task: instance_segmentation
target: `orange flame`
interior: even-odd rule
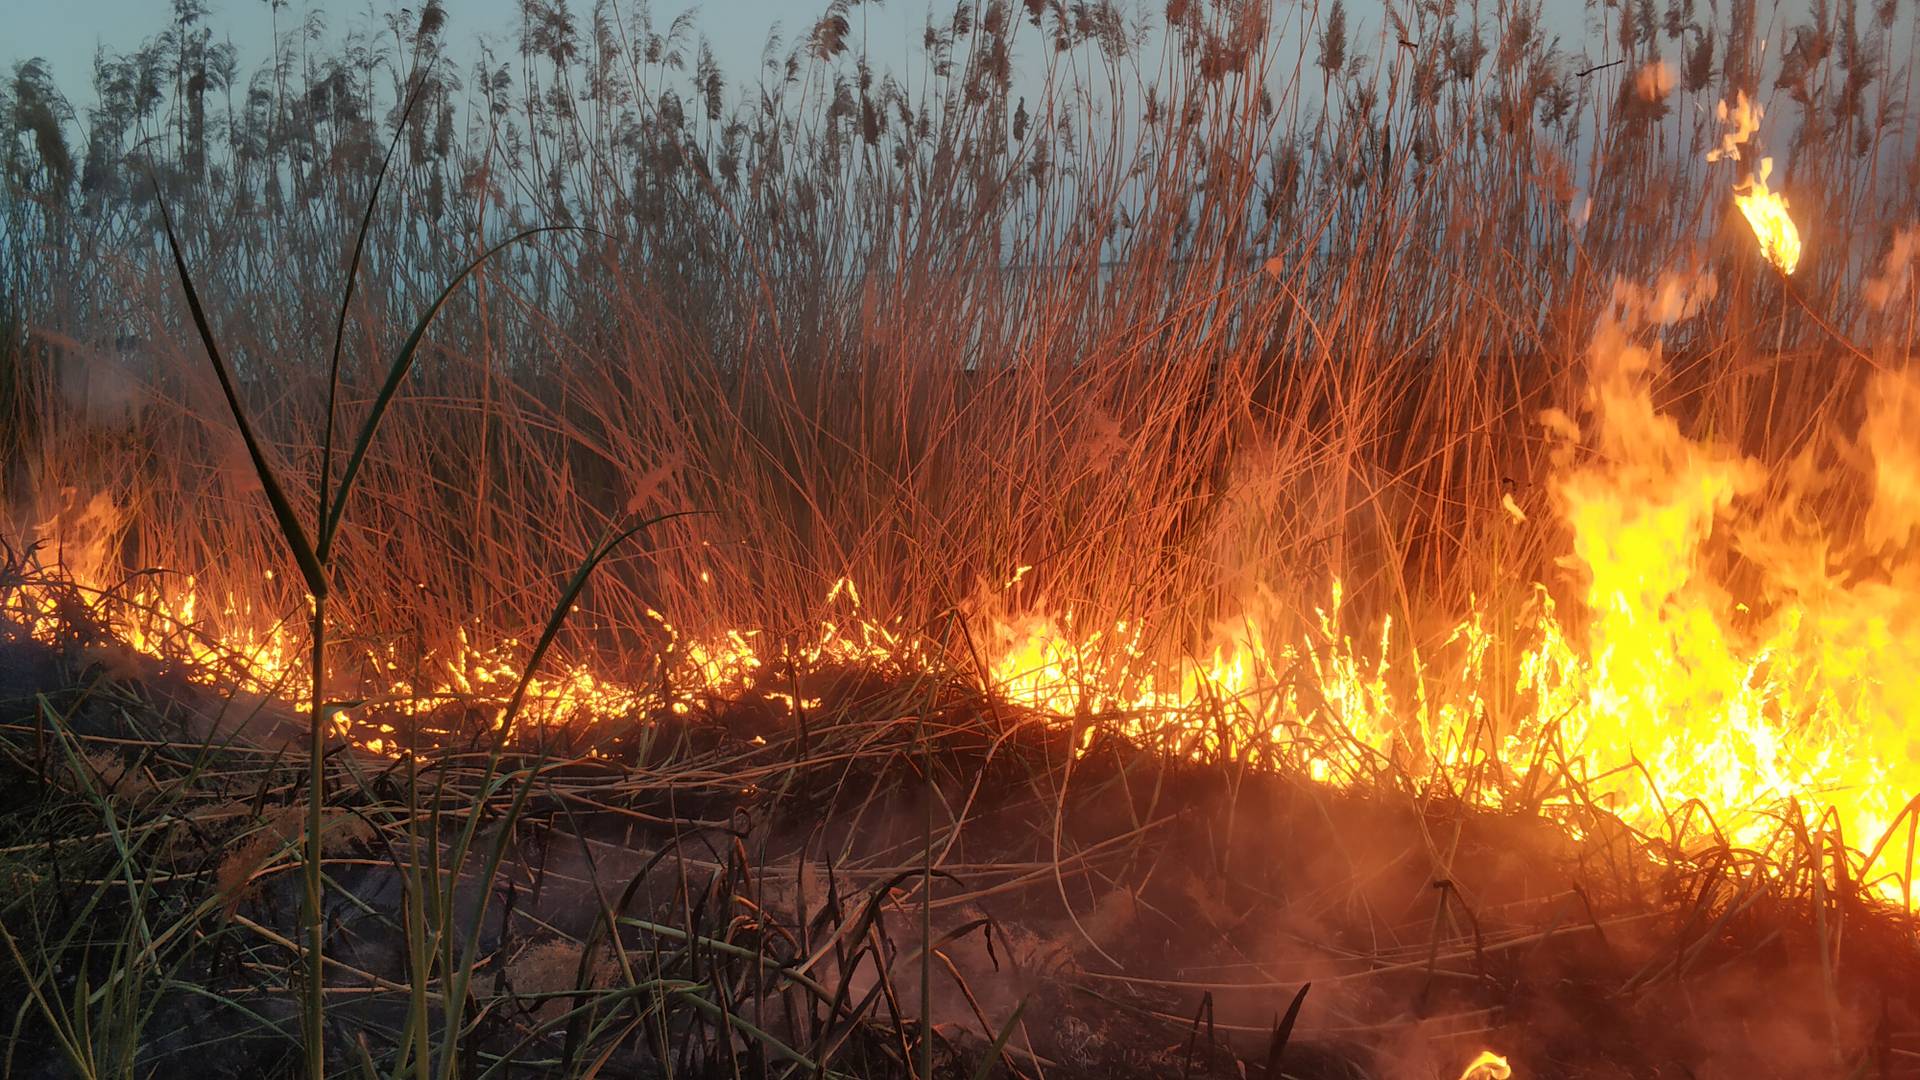
[[[1849,877],[1908,902],[1912,884],[1872,859],[1920,787],[1920,681],[1920,480],[1920,378],[1884,373],[1870,384],[1863,425],[1847,439],[1871,470],[1864,521],[1838,536],[1811,535],[1790,494],[1808,478],[1776,478],[1732,447],[1692,439],[1653,403],[1660,358],[1653,331],[1703,310],[1714,280],[1667,275],[1650,288],[1619,285],[1590,342],[1583,419],[1555,411],[1543,418],[1558,442],[1549,508],[1572,537],[1566,564],[1580,575],[1566,618],[1544,585],[1525,614],[1504,623],[1476,604],[1436,643],[1415,643],[1384,618],[1356,633],[1340,581],[1331,581],[1324,602],[1301,612],[1269,597],[1250,603],[1177,661],[1165,660],[1149,627],[1038,609],[978,620],[986,688],[1026,712],[1111,730],[1168,753],[1200,759],[1255,760],[1339,786],[1385,777],[1489,777],[1463,796],[1496,806],[1524,791],[1549,813],[1580,800],[1677,849],[1710,830],[1733,845],[1766,851],[1786,826],[1813,828],[1854,853]],[[855,583],[842,579],[827,598],[833,613],[800,640],[741,628],[687,635],[654,612],[671,677],[633,686],[584,665],[550,667],[529,685],[529,722],[555,725],[687,713],[752,688],[777,666],[865,665],[903,672],[951,670],[932,641],[866,615]],[[245,592],[216,595],[191,579],[147,578],[111,606],[121,638],[143,652],[191,660],[204,675],[263,692],[304,689],[300,635]],[[385,695],[336,721],[367,751],[397,755],[415,734],[379,720],[380,712],[423,718],[449,702],[499,710],[520,676],[521,642],[480,640],[476,628],[462,628],[452,649],[424,658],[366,657]],[[85,585],[104,585],[110,500],[68,507],[47,531],[76,539],[68,563]],[[28,588],[0,591],[7,615],[48,636],[59,627],[53,592]],[[762,695],[798,714],[821,705],[778,678]],[[1735,549],[1750,572],[1737,595],[1713,554]],[[1487,512],[1512,529],[1529,520],[1510,493]]]
[[[1507,1059],[1488,1050],[1482,1050],[1468,1065],[1461,1075],[1460,1080],[1508,1080],[1514,1074]]]
[[[1799,233],[1788,212],[1785,197],[1768,189],[1773,159],[1764,156],[1734,188],[1735,203],[1747,220],[1765,257],[1783,273],[1791,275],[1797,267],[1803,249]],[[1707,154],[1708,161],[1728,159],[1745,162],[1748,141],[1757,130],[1764,110],[1740,91],[1731,107],[1723,100],[1717,107],[1717,117],[1730,128],[1723,135],[1721,145]]]
[[[1772,158],[1762,158],[1757,169],[1747,180],[1736,186],[1734,193],[1735,203],[1748,221],[1758,241],[1763,255],[1783,273],[1790,275],[1796,270],[1803,246],[1798,231],[1787,211],[1787,204],[1783,196],[1768,189],[1767,180],[1771,172]]]

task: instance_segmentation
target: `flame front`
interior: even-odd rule
[[[961,662],[922,636],[868,615],[853,581],[840,581],[825,599],[832,615],[801,636],[742,628],[682,632],[656,612],[666,676],[640,686],[582,664],[546,669],[528,685],[529,723],[556,725],[687,713],[752,691],[797,713],[821,705],[790,676],[799,668],[852,667],[984,676],[985,689],[1028,714],[1113,732],[1179,757],[1257,762],[1335,785],[1429,783],[1484,804],[1598,808],[1676,852],[1705,837],[1763,853],[1786,836],[1813,833],[1852,853],[1851,878],[1910,905],[1911,882],[1876,862],[1920,787],[1920,603],[1920,380],[1887,371],[1869,384],[1865,423],[1846,440],[1870,469],[1860,525],[1827,536],[1797,509],[1796,493],[1820,478],[1806,459],[1777,476],[1731,447],[1691,438],[1653,403],[1659,328],[1693,316],[1714,296],[1714,280],[1667,275],[1650,288],[1619,285],[1586,350],[1587,392],[1579,410],[1543,418],[1559,447],[1549,486],[1553,511],[1570,536],[1574,589],[1539,587],[1519,619],[1474,604],[1445,634],[1416,643],[1383,617],[1359,634],[1338,579],[1319,603],[1254,602],[1175,655],[1153,626],[1042,609],[979,618],[982,664]],[[304,686],[303,640],[287,619],[246,594],[207,594],[193,579],[147,577],[105,605],[121,638],[139,651],[189,661],[202,678],[295,698]],[[526,650],[515,640],[485,641],[478,626],[460,628],[453,648],[420,657],[381,652],[351,661],[380,684],[368,705],[334,721],[363,748],[390,755],[434,740],[409,722],[450,706],[497,715],[517,682]],[[48,529],[67,538],[71,574],[94,589],[108,584],[105,534],[114,510],[104,495],[68,508]],[[58,590],[33,585],[0,591],[5,613],[45,637],[59,630]],[[1748,214],[1783,229],[1769,253],[1789,272],[1798,254],[1790,220]],[[1529,519],[1508,493],[1486,511],[1506,529]],[[1000,580],[1010,590],[1029,573],[1021,567]]]

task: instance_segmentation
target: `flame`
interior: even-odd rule
[[[1749,223],[1764,256],[1784,274],[1791,275],[1798,266],[1803,244],[1783,196],[1767,188],[1773,164],[1771,157],[1763,157],[1733,189],[1735,203]],[[1748,141],[1758,129],[1764,110],[1739,90],[1732,106],[1723,100],[1717,107],[1717,116],[1728,128],[1719,147],[1708,152],[1709,162],[1730,159],[1745,163]]]
[[[1783,196],[1768,189],[1767,180],[1771,172],[1772,158],[1762,158],[1757,169],[1734,189],[1734,201],[1749,223],[1758,241],[1763,255],[1783,273],[1791,275],[1797,267],[1803,249],[1799,233],[1787,210],[1787,203]]]
[[[1508,1080],[1514,1074],[1507,1059],[1488,1050],[1482,1050],[1468,1065],[1461,1075],[1460,1080]]]
[[[1316,604],[1258,594],[1173,657],[1157,627],[1046,606],[979,618],[980,664],[867,612],[853,579],[834,582],[817,625],[798,635],[740,627],[684,631],[655,611],[664,677],[633,684],[585,664],[555,664],[528,683],[526,723],[537,726],[688,715],[749,693],[797,715],[831,706],[793,673],[839,667],[970,676],[1023,713],[1073,724],[1084,750],[1096,728],[1193,760],[1254,761],[1330,784],[1431,783],[1490,807],[1517,802],[1555,814],[1578,804],[1605,811],[1674,852],[1707,837],[1763,853],[1791,830],[1814,832],[1853,854],[1845,871],[1888,898],[1911,902],[1911,883],[1874,862],[1920,784],[1920,681],[1920,495],[1920,378],[1887,372],[1870,383],[1864,422],[1850,440],[1870,468],[1863,520],[1830,536],[1817,531],[1794,498],[1820,477],[1809,458],[1776,475],[1732,447],[1692,438],[1654,404],[1659,328],[1696,316],[1715,295],[1713,278],[1667,274],[1649,287],[1618,285],[1586,351],[1587,388],[1577,410],[1542,417],[1557,446],[1546,505],[1571,538],[1572,591],[1537,585],[1517,618],[1476,602],[1446,631],[1417,642],[1388,618],[1361,619],[1336,578]],[[179,661],[201,679],[297,699],[306,679],[300,625],[261,597],[286,585],[267,576],[259,593],[210,590],[191,577],[144,577],[99,599],[100,612],[134,650]],[[380,692],[332,722],[368,753],[394,755],[434,742],[436,718],[449,709],[498,715],[518,682],[526,648],[516,639],[485,640],[476,621],[435,654],[403,656],[393,646],[353,659]],[[82,586],[109,585],[112,500],[72,494],[44,530],[67,543],[61,558]],[[32,584],[0,590],[0,614],[49,639],[61,630],[60,590]],[[1508,491],[1487,509],[1503,528],[1520,528],[1530,517]],[[1736,153],[1758,118],[1743,100],[1721,153]],[[1032,571],[1021,565],[996,576],[1002,597]]]

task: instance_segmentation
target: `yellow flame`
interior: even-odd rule
[[[1734,188],[1735,203],[1747,220],[1765,257],[1783,273],[1791,275],[1797,267],[1803,247],[1798,230],[1788,213],[1785,197],[1768,189],[1773,159],[1764,157]],[[1763,113],[1761,106],[1739,91],[1731,104],[1723,100],[1717,107],[1717,118],[1727,126],[1719,146],[1707,153],[1708,161],[1732,160],[1745,162],[1749,140],[1758,130]]]
[[[1735,187],[1734,200],[1753,230],[1763,255],[1783,273],[1790,275],[1795,271],[1801,256],[1802,244],[1797,228],[1788,213],[1787,204],[1783,196],[1768,189],[1767,180],[1771,170],[1772,158],[1763,158],[1755,172],[1745,181]]]
[[[1823,812],[1854,851],[1867,850],[1896,823],[1907,795],[1920,789],[1920,745],[1907,733],[1920,717],[1920,687],[1904,673],[1920,669],[1920,564],[1883,579],[1828,580],[1825,563],[1788,543],[1770,551],[1759,532],[1746,541],[1776,567],[1776,593],[1759,606],[1738,603],[1709,575],[1703,554],[1735,504],[1759,490],[1761,468],[1728,449],[1692,442],[1652,406],[1648,381],[1659,357],[1633,340],[1637,326],[1685,317],[1711,292],[1707,283],[1664,280],[1653,290],[1621,288],[1590,349],[1591,462],[1563,461],[1551,489],[1554,508],[1573,536],[1573,561],[1584,573],[1577,624],[1569,625],[1544,586],[1518,624],[1501,626],[1477,608],[1424,653],[1383,620],[1356,639],[1338,580],[1321,606],[1299,614],[1268,598],[1217,626],[1210,641],[1174,663],[1159,658],[1140,622],[1090,626],[1072,616],[1031,613],[989,621],[981,642],[991,691],[1025,711],[1074,721],[1086,746],[1094,724],[1193,759],[1259,759],[1340,786],[1382,776],[1389,762],[1418,777],[1484,758],[1491,699],[1506,678],[1520,707],[1497,737],[1495,781],[1467,795],[1494,806],[1524,787],[1548,806],[1572,800],[1574,785],[1634,828],[1675,839],[1674,808],[1697,803],[1733,843],[1764,845],[1794,799],[1809,823]],[[944,661],[926,642],[864,615],[852,580],[833,586],[837,613],[799,644],[744,629],[688,637],[657,614],[672,675],[649,689],[622,683],[582,665],[552,667],[529,683],[527,724],[572,724],[693,712],[752,688],[776,664],[935,671]],[[112,607],[115,628],[135,650],[188,662],[196,676],[296,698],[305,684],[301,635],[246,596],[210,597],[194,579],[150,579]],[[374,708],[334,714],[336,727],[369,752],[392,755],[433,741],[431,733],[398,731],[381,716],[431,717],[448,706],[498,712],[519,680],[523,647],[514,638],[486,644],[462,626],[445,654],[401,659],[389,648],[368,663],[387,683]],[[1920,452],[1907,434],[1920,428],[1920,382],[1888,376],[1876,382],[1861,439],[1881,466],[1864,536],[1881,549],[1899,552],[1920,530]],[[60,625],[52,590],[12,589],[8,614],[47,636]],[[796,695],[782,676],[760,694],[797,715],[824,706],[819,694]],[[1550,423],[1570,445],[1582,432],[1569,416]],[[1509,669],[1492,664],[1501,641],[1517,659]],[[1881,879],[1882,895],[1902,896],[1900,881]]]
[[[1905,901],[1909,883],[1865,856],[1894,831],[1920,776],[1920,564],[1920,378],[1884,373],[1869,385],[1863,426],[1850,439],[1872,468],[1864,520],[1834,538],[1809,533],[1788,492],[1807,484],[1792,465],[1779,484],[1735,448],[1692,439],[1653,403],[1657,326],[1692,316],[1713,294],[1713,281],[1668,275],[1649,288],[1620,285],[1591,339],[1583,410],[1544,417],[1559,446],[1546,503],[1569,535],[1577,588],[1558,597],[1541,584],[1517,616],[1475,602],[1449,631],[1417,643],[1387,618],[1360,619],[1335,579],[1318,605],[1256,597],[1175,658],[1147,624],[1040,609],[978,620],[986,688],[1020,710],[1070,723],[1085,748],[1097,726],[1175,755],[1207,760],[1254,760],[1330,784],[1486,777],[1461,796],[1498,807],[1524,794],[1538,808],[1590,803],[1659,841],[1681,848],[1711,831],[1733,844],[1764,851],[1785,826],[1811,829],[1854,853],[1847,874]],[[544,726],[694,714],[749,691],[797,715],[828,707],[817,688],[796,686],[790,672],[846,665],[895,672],[977,672],[924,637],[868,615],[852,579],[837,581],[826,600],[832,615],[799,637],[738,628],[687,634],[656,613],[666,677],[630,684],[583,664],[550,666],[529,683],[527,723]],[[215,593],[192,578],[146,577],[99,605],[123,640],[141,652],[187,662],[195,677],[295,697],[306,688],[302,634],[255,595]],[[482,641],[478,625],[459,628],[449,649],[420,658],[385,649],[355,661],[383,684],[368,706],[333,718],[356,744],[375,754],[400,754],[435,737],[419,727],[451,707],[498,715],[517,684],[526,650],[517,640]],[[58,589],[31,586],[0,590],[4,614],[49,639],[61,630]],[[72,499],[47,531],[77,538],[110,534],[111,501]],[[74,541],[69,565],[86,586],[108,583],[106,546]],[[1509,494],[1499,503],[1505,529],[1528,518]],[[1748,569],[1737,590],[1722,564],[1735,551]]]
[[[1460,1080],[1508,1080],[1514,1074],[1507,1059],[1488,1050],[1483,1050],[1471,1061],[1461,1075]]]

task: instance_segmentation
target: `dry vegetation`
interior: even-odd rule
[[[1771,464],[1806,454],[1878,367],[1905,358],[1920,317],[1911,289],[1860,301],[1920,216],[1912,4],[1818,3],[1804,19],[1755,5],[1624,0],[1585,12],[1589,35],[1557,42],[1537,6],[1426,1],[1393,8],[1384,27],[1331,5],[1169,1],[1162,10],[1025,0],[961,6],[909,58],[868,55],[858,5],[837,2],[760,68],[719,71],[691,19],[529,0],[511,53],[456,46],[441,4],[378,24],[283,26],[274,59],[251,72],[182,0],[162,38],[98,61],[82,117],[30,61],[0,98],[0,488],[16,537],[57,530],[71,548],[10,546],[0,570],[2,1072],[90,1076],[327,1071],[358,1076],[1437,1075],[1496,1038],[1535,1076],[1912,1075],[1920,1018],[1899,975],[1913,944],[1819,837],[1762,853],[1710,846],[1657,859],[1595,806],[1572,810],[1578,844],[1531,812],[1484,813],[1476,775],[1418,777],[1385,761],[1368,783],[1336,793],[1253,754],[1202,765],[1070,731],[985,695],[968,639],[992,616],[1071,609],[1152,627],[1151,650],[1191,649],[1221,615],[1264,593],[1305,622],[1336,577],[1356,629],[1390,616],[1410,649],[1447,632],[1470,608],[1502,621],[1563,583],[1541,411],[1580,400],[1582,349],[1615,279],[1710,266],[1720,283],[1703,314],[1666,331],[1661,406]],[[447,745],[391,763],[326,746],[322,727],[224,677],[206,691],[206,650],[163,641],[159,660],[117,646],[89,586],[191,571],[209,598],[183,636],[302,616],[301,578],[261,492],[270,472],[309,523],[337,492],[363,417],[376,413],[395,353],[443,286],[504,237],[565,225],[508,249],[460,284],[412,357],[328,551],[325,606],[341,697],[460,635],[532,641],[580,590],[552,649],[636,681],[672,678],[660,613],[678,627],[806,635],[844,577],[859,583],[865,614],[935,646],[935,664],[901,670],[792,672],[799,724],[762,696],[682,715],[604,717],[592,728],[511,744],[453,702],[437,712]],[[1755,257],[1711,106],[1740,92],[1770,102],[1780,185],[1809,233],[1790,283]],[[163,199],[268,472],[234,432],[186,305],[160,214]],[[28,634],[7,601],[27,589],[64,597],[55,633]],[[1846,517],[1858,493],[1834,490],[1804,511]],[[633,521],[657,520],[625,547],[602,546]]]

